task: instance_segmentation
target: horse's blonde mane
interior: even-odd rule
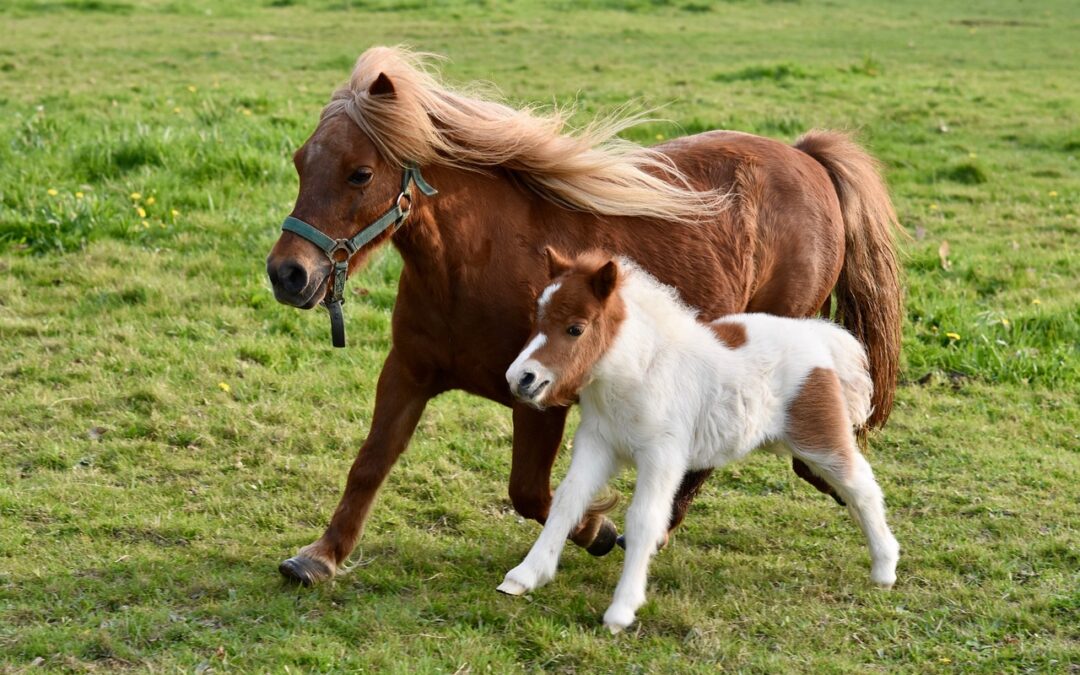
[[[540,195],[565,207],[603,215],[652,217],[668,220],[689,222],[724,205],[724,195],[719,191],[696,191],[666,155],[616,137],[619,132],[641,121],[641,115],[618,115],[596,120],[581,130],[568,132],[566,114],[557,109],[542,115],[534,109],[516,109],[490,98],[456,93],[441,83],[431,68],[432,55],[414,52],[398,47],[374,47],[364,52],[357,61],[348,85],[336,91],[323,112],[323,118],[345,113],[367,134],[388,161],[402,165],[409,161],[478,170],[499,166],[510,170]],[[368,91],[382,72],[393,84],[395,96],[372,96]]]

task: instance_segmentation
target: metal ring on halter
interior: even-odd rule
[[[335,241],[335,246],[326,253],[332,262],[347,262],[355,252],[351,243],[348,239],[339,239]],[[340,259],[335,257],[339,252],[343,253],[344,257]]]
[[[395,201],[400,213],[398,225],[406,219],[410,212],[413,204],[413,198],[410,191],[401,191]],[[404,199],[406,204],[404,208],[400,205]]]

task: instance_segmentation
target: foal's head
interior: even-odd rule
[[[550,282],[540,295],[533,321],[534,330],[524,349],[509,368],[506,377],[512,392],[518,399],[540,409],[554,405],[569,405],[588,382],[589,373],[611,344],[625,315],[625,305],[616,291],[620,280],[620,270],[615,260],[594,254],[581,256],[572,261],[566,260],[549,247],[546,251]]]

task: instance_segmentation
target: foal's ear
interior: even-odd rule
[[[618,281],[618,267],[615,261],[611,260],[594,273],[590,279],[590,285],[596,297],[602,301],[606,300],[614,290]]]
[[[395,89],[393,84],[389,77],[384,73],[380,72],[376,79],[371,85],[368,92],[372,96],[391,96],[395,95]]]
[[[560,255],[557,251],[550,247],[545,247],[545,254],[547,262],[549,279],[554,279],[570,269],[571,263]]]

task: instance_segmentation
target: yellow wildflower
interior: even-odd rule
[[[1041,305],[1041,300],[1037,298],[1032,300],[1031,304],[1036,305]]]
[[[136,210],[140,218],[146,218],[147,216],[145,209],[141,207],[137,207]]]
[[[658,141],[664,140],[664,136],[665,135],[657,133],[655,137]]]
[[[253,112],[249,109],[245,108],[242,111],[243,115],[247,116],[251,116]]]
[[[948,332],[947,331],[946,336],[952,340],[960,340],[961,338],[960,334],[953,332]]]
[[[171,212],[172,217],[174,218],[180,215],[180,212],[176,209],[172,209]]]
[[[231,387],[225,382],[223,381],[218,383],[218,387],[224,392],[226,393],[230,393],[231,391]]]
[[[182,108],[178,107],[174,107],[173,112],[177,114],[181,113],[182,112]]]
[[[156,198],[153,196],[149,196],[145,201],[146,205],[151,206],[149,205],[153,205],[156,202]]]
[[[1056,197],[1058,196],[1058,192],[1054,190],[1052,190],[1048,192],[1048,196],[1053,197],[1051,198]]]
[[[1002,317],[1001,322],[1003,326],[1008,327],[1010,326],[1010,322],[1007,318],[1003,318]]]
[[[194,85],[190,85],[186,88],[189,92],[194,93],[198,90],[197,89]]]
[[[51,188],[47,190],[47,194],[51,196],[58,196],[58,192],[55,188]]]
[[[134,201],[141,199],[142,195],[138,192],[132,192],[130,195],[130,199]]]
[[[929,207],[930,210],[935,211],[939,209],[939,205],[935,203],[932,203]]]
[[[84,198],[84,193],[80,191],[76,191],[78,192],[75,192],[75,197],[80,200]]]

